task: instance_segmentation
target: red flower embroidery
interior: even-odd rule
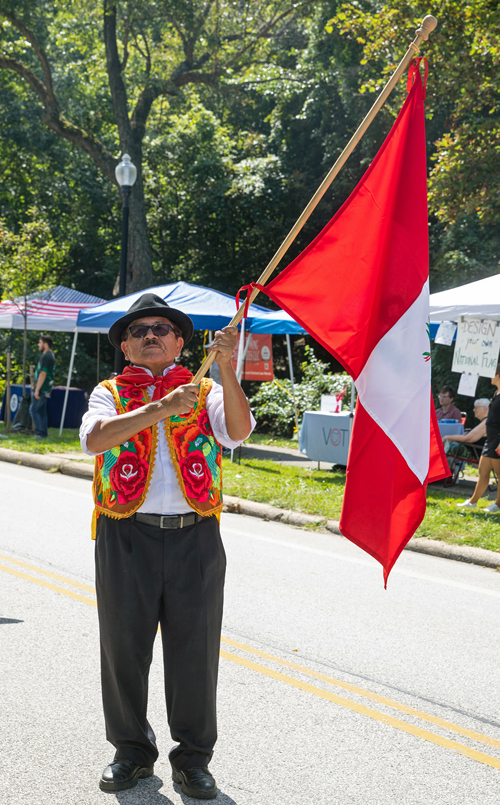
[[[152,445],[152,434],[150,430],[145,430],[136,435],[132,437],[129,441],[133,443],[135,447],[136,452],[139,458],[145,458],[149,453],[151,449]]]
[[[130,451],[126,451],[121,453],[116,463],[110,471],[110,479],[113,489],[116,491],[119,504],[125,504],[131,500],[139,498],[144,488],[149,468],[148,462],[139,457],[134,453]]]
[[[124,388],[120,388],[119,391],[121,397],[127,399],[134,399],[138,400],[142,402],[143,398],[143,389],[139,387],[130,385]]]
[[[131,399],[124,407],[125,407],[125,411],[128,412],[143,407],[143,402],[135,399]]]
[[[199,432],[197,424],[186,426],[179,426],[172,430],[172,437],[175,449],[178,456],[186,457],[188,455],[190,443],[194,441]]]
[[[211,474],[204,455],[201,451],[196,450],[189,453],[187,457],[181,460],[180,465],[181,472],[184,483],[187,496],[202,502],[206,502],[209,496],[209,492],[212,482]]]
[[[210,436],[211,434],[210,422],[208,416],[207,411],[204,409],[201,413],[197,421],[198,426],[200,431],[206,436]]]

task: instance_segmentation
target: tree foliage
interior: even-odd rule
[[[60,251],[55,243],[48,225],[45,221],[38,218],[37,209],[31,209],[32,220],[23,224],[18,233],[9,230],[5,222],[0,220],[0,252],[2,259],[1,291],[3,299],[17,300],[21,301],[24,296],[48,287],[53,283],[60,257]]]
[[[3,21],[0,44],[0,67],[18,76],[29,88],[42,112],[41,120],[48,128],[86,153],[109,181],[116,184],[115,171],[118,149],[129,154],[137,169],[137,178],[131,195],[129,248],[127,270],[129,291],[146,287],[153,281],[143,182],[144,140],[153,108],[160,98],[169,99],[168,110],[182,100],[184,89],[192,84],[215,88],[228,83],[255,61],[265,60],[269,41],[282,35],[287,21],[301,7],[286,0],[248,0],[242,3],[231,0],[207,0],[202,4],[189,0],[119,0],[52,2],[45,0],[3,0],[0,4],[0,17]]]
[[[496,0],[436,0],[431,11],[438,19],[438,26],[424,46],[430,69],[426,105],[430,161],[429,186],[429,206],[439,224],[434,242],[434,270],[431,274],[436,290],[493,273],[498,267],[500,252],[500,174],[498,167],[500,160],[500,7]],[[391,2],[345,3],[330,22],[330,28],[337,27],[346,37],[357,40],[363,50],[363,81],[359,91],[373,93],[383,84],[404,53],[411,35],[412,22],[416,26],[429,10],[425,4],[391,0]],[[386,111],[395,114],[400,106],[404,88],[402,83],[386,106]],[[448,248],[449,240],[454,241],[455,248]]]

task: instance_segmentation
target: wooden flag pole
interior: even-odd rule
[[[415,56],[417,56],[421,44],[437,26],[437,19],[429,14],[423,20],[420,27],[416,31],[416,36],[395,71],[360,125],[286,237],[268,265],[258,279],[258,286],[265,284],[331,184],[360,140]],[[212,352],[205,359],[191,382],[197,385],[204,376],[215,359],[217,352]],[[237,325],[243,316],[245,304],[242,304],[229,325]],[[249,304],[253,303],[259,292],[259,288],[254,288],[250,294]]]

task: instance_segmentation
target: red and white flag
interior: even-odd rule
[[[351,440],[340,529],[344,535],[377,559],[383,565],[385,582],[396,559],[425,516],[427,483],[450,475],[438,430],[431,395],[430,350],[428,322],[429,312],[427,197],[424,108],[424,91],[417,62],[410,69],[409,84],[413,81],[409,94],[389,134],[366,174],[337,214],[305,251],[263,290],[339,360],[355,381],[358,399]]]

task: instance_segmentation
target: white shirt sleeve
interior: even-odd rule
[[[113,395],[109,390],[99,385],[94,390],[89,399],[88,411],[84,414],[80,430],[80,438],[81,448],[84,453],[90,456],[99,455],[90,451],[87,445],[87,438],[97,422],[110,417],[117,416]],[[218,442],[229,449],[234,449],[240,445],[241,441],[232,441],[227,432],[225,419],[223,397],[223,389],[221,385],[213,383],[212,389],[207,396],[206,401],[207,414],[214,434]],[[255,427],[256,421],[251,413],[251,433]]]
[[[235,441],[231,440],[227,432],[224,412],[223,389],[221,385],[214,382],[212,387],[206,398],[206,408],[208,417],[215,436],[218,442],[229,449],[234,449],[240,445],[243,440],[239,441]],[[256,422],[252,414],[250,414],[251,420],[251,429],[249,435],[255,427]]]
[[[81,448],[84,453],[90,456],[100,455],[90,451],[87,445],[87,438],[89,434],[93,429],[97,422],[110,417],[117,416],[117,413],[112,393],[107,389],[102,386],[98,385],[93,391],[89,399],[88,411],[84,414],[79,432]]]

